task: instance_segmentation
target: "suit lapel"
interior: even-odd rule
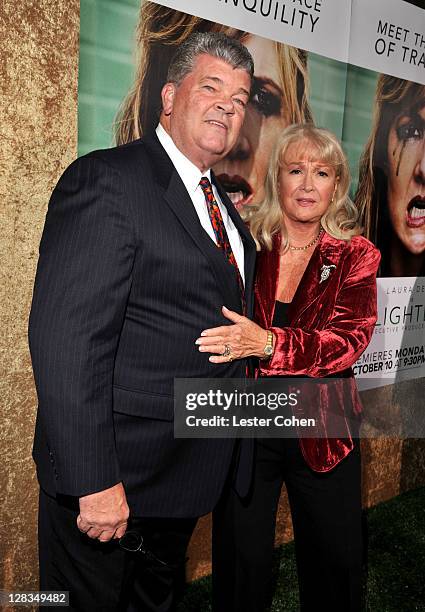
[[[191,199],[184,184],[166,152],[157,138],[156,134],[152,134],[144,139],[146,145],[149,150],[155,178],[163,189],[163,198],[192,239],[197,245],[204,253],[209,242],[204,241],[205,232],[200,224],[199,220]]]
[[[197,247],[207,259],[216,278],[217,284],[220,288],[223,298],[223,304],[233,310],[240,312],[240,298],[238,285],[235,281],[235,273],[231,266],[201,225],[192,201],[183,182],[163,147],[154,133],[143,139],[150,153],[155,177],[163,189],[163,199],[175,215],[178,221],[183,227]],[[241,234],[243,240],[252,246],[254,244],[239,215],[230,202],[230,207],[224,202],[231,217]],[[255,259],[255,244],[253,257],[251,248],[245,246],[245,255],[248,251],[248,265],[245,261],[245,271],[250,285],[246,283],[247,291],[251,303],[250,308],[252,308],[252,300],[251,296],[253,277],[253,259]],[[228,199],[224,193],[223,201]]]

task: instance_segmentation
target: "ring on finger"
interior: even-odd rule
[[[224,352],[222,354],[223,357],[227,357],[231,356],[231,350],[229,345],[227,344],[225,344],[224,347]]]

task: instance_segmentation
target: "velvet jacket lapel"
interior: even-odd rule
[[[241,312],[239,289],[235,279],[234,271],[223,255],[202,227],[192,202],[184,184],[158,139],[155,133],[146,136],[143,140],[149,152],[153,168],[153,173],[163,192],[163,200],[171,209],[192,240],[203,254],[207,257],[223,296],[223,304],[229,308],[238,312]],[[223,203],[226,207],[241,236],[244,245],[245,263],[245,283],[248,314],[252,316],[253,306],[252,293],[255,257],[255,244],[246,227],[227,196],[212,174],[212,179],[218,190]]]
[[[337,268],[342,252],[345,247],[345,242],[331,237],[328,233],[324,233],[313,253],[299,284],[288,312],[289,323],[293,326],[301,322],[303,313],[317,301],[328,286],[327,282],[320,282],[322,269],[323,266],[333,266]],[[255,292],[258,312],[265,327],[271,327],[273,320],[279,272],[280,234],[276,234],[273,239],[273,247],[271,251],[262,251],[259,257],[257,278],[255,285]]]

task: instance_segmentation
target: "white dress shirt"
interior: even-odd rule
[[[242,241],[238,231],[229,215],[227,210],[221,201],[215,185],[211,181],[211,170],[209,169],[203,173],[177,148],[171,137],[166,131],[160,123],[155,130],[159,140],[168,155],[185,186],[192,201],[202,226],[214,242],[216,242],[214,231],[211,222],[205,199],[204,193],[199,183],[203,176],[207,177],[211,182],[214,196],[220,209],[223,220],[234,256],[236,260],[243,282],[244,280],[244,250]]]

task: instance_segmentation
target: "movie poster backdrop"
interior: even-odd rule
[[[292,123],[312,122],[332,130],[341,139],[350,162],[353,179],[351,195],[361,212],[365,235],[381,249],[382,259],[378,282],[379,316],[371,344],[354,368],[363,389],[425,376],[425,10],[414,0],[234,0],[164,0],[157,2],[130,0],[124,11],[120,3],[81,0],[81,45],[79,103],[79,132],[80,154],[94,148],[132,141],[157,125],[161,105],[160,94],[173,53],[192,31],[221,31],[242,41],[252,54],[255,65],[254,83],[245,122],[235,148],[214,169],[236,207],[258,204],[264,196],[264,182],[273,145],[279,132]]]

